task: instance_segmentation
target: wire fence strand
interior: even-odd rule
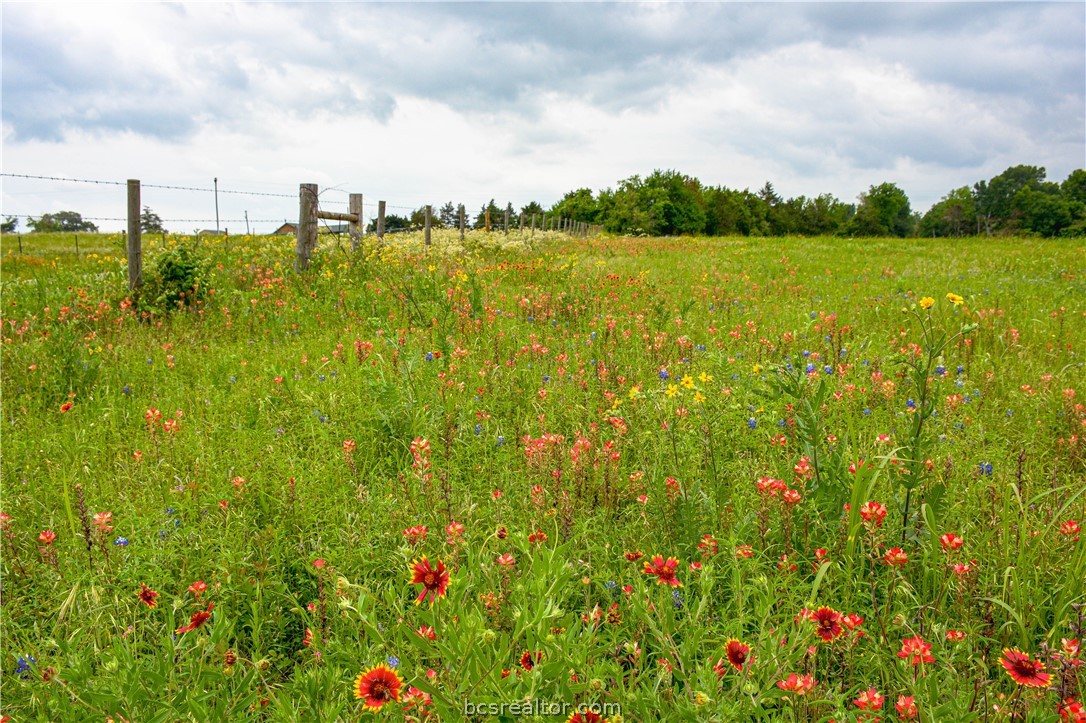
[[[148,183],[141,182],[141,188],[148,188],[197,192],[255,196],[283,198],[296,198],[291,194],[287,194],[264,192],[196,187]],[[91,179],[83,179],[26,174],[0,173],[0,176],[6,177],[78,183],[125,186],[126,182]]]

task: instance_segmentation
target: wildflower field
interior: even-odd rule
[[[1086,370],[1086,252],[1076,240],[570,238],[442,232],[430,249],[406,234],[352,254],[345,242],[324,241],[308,273],[294,273],[292,238],[145,238],[148,292],[128,295],[121,236],[57,237],[4,237],[2,253],[2,714],[13,720],[354,720],[374,712],[376,720],[1083,721],[1086,682],[1079,645],[1086,633]],[[179,293],[168,279],[197,279]]]

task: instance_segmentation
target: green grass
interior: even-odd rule
[[[875,688],[885,698],[880,715],[894,719],[899,696],[914,696],[921,720],[1060,719],[1059,708],[1083,697],[1082,675],[1060,643],[1082,638],[1086,545],[1069,523],[1086,524],[1085,373],[1086,251],[1073,242],[1002,239],[568,239],[563,236],[440,232],[429,250],[417,236],[397,236],[352,256],[347,242],[325,239],[308,274],[293,273],[293,238],[145,238],[146,276],[169,249],[189,245],[210,263],[204,297],[190,308],[163,314],[127,295],[123,237],[64,234],[2,238],[2,576],[2,713],[24,719],[354,720],[363,710],[351,687],[362,671],[395,658],[397,676],[432,700],[405,711],[461,721],[467,704],[523,702],[619,705],[625,720],[856,720],[860,693]],[[1045,660],[1048,688],[1019,687],[999,663],[1005,647]],[[421,606],[408,569],[423,557],[451,572],[447,595]],[[824,643],[801,612],[825,607],[864,620]],[[920,636],[935,659],[915,668],[898,656],[904,639]],[[677,559],[677,588],[642,570],[657,555]],[[713,671],[731,639],[750,647],[752,662]],[[803,697],[777,686],[795,672],[818,681]],[[869,500],[888,508],[881,525],[859,514]],[[197,629],[176,633],[211,602],[211,617]],[[402,719],[403,702],[386,704],[379,716]],[[960,535],[961,550],[943,551],[942,534]],[[153,608],[136,596],[142,584],[159,594]],[[890,547],[908,556],[900,568],[884,562]],[[403,531],[421,524],[428,534],[412,543]],[[520,664],[524,652],[540,654],[531,671]]]

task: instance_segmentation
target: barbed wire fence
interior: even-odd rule
[[[142,284],[142,257],[141,236],[152,219],[160,225],[185,223],[214,224],[214,229],[195,230],[195,235],[225,235],[229,240],[229,224],[245,224],[247,234],[251,233],[251,224],[280,223],[274,234],[296,237],[296,269],[306,269],[320,232],[333,234],[339,243],[345,233],[350,237],[352,250],[357,249],[366,233],[376,236],[378,245],[383,244],[385,235],[409,231],[424,231],[426,245],[430,245],[433,222],[433,205],[409,206],[378,201],[376,214],[364,215],[363,194],[348,192],[337,186],[319,190],[316,184],[300,184],[298,195],[265,191],[219,188],[217,177],[212,188],[168,183],[144,183],[136,179],[121,181],[19,173],[1,172],[0,177],[25,180],[112,187],[127,187],[127,216],[78,216],[80,222],[124,222],[129,271],[129,284],[134,288]],[[598,229],[585,223],[547,213],[532,213],[529,224],[525,213],[515,213],[510,203],[500,217],[492,219],[488,206],[484,205],[474,224],[468,226],[465,204],[454,208],[453,226],[458,229],[462,242],[469,229],[500,230],[509,235],[511,219],[521,233],[535,234],[539,219],[539,231],[558,231],[577,236],[587,235]],[[142,196],[143,189],[190,193],[205,193],[214,195],[215,218],[162,218],[152,212],[145,218]],[[294,217],[291,211],[284,212],[282,220],[269,218],[250,219],[246,210],[243,218],[220,218],[219,212],[219,195],[298,200],[297,224],[286,219]],[[342,193],[348,196],[347,213],[327,210],[328,200],[321,197],[328,193]],[[45,216],[4,210],[5,222],[16,219],[30,223]],[[386,213],[388,209],[407,212],[400,216],[395,213],[397,223],[386,230]],[[448,225],[450,201],[442,207],[442,226]],[[75,251],[79,255],[78,232],[73,232]],[[340,221],[348,224],[332,226],[327,221]],[[23,234],[17,234],[21,255]]]

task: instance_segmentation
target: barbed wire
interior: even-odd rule
[[[284,198],[296,198],[291,194],[221,189],[193,187],[162,184],[145,183],[141,182],[141,188],[148,188],[197,192],[258,196]],[[26,174],[0,173],[0,176],[18,178],[92,184],[126,186],[126,182],[91,179],[83,179]]]
[[[163,224],[215,224],[215,218],[160,218]],[[279,218],[248,218],[250,224],[281,224],[290,222]],[[244,224],[247,219],[241,218],[218,218],[218,224]],[[50,214],[13,214],[5,213],[2,215],[17,218],[39,218]],[[114,218],[103,216],[78,216],[84,220],[129,220],[126,218]]]

